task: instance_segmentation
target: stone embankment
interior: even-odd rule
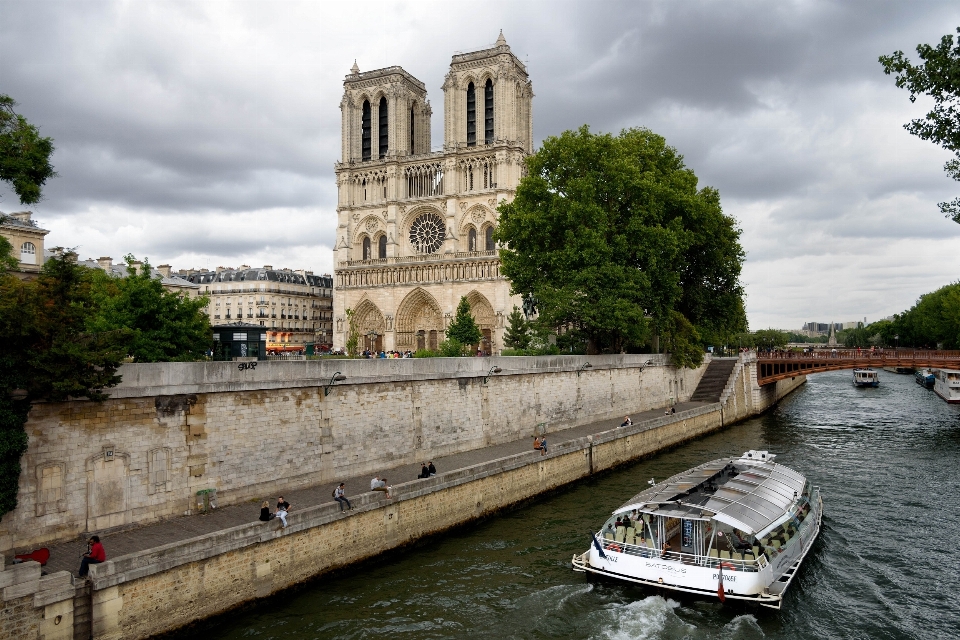
[[[627,428],[610,428],[580,436],[578,431],[590,431],[586,411],[560,425],[571,430],[552,429],[550,455],[527,450],[451,470],[430,479],[394,484],[394,499],[386,502],[380,494],[365,493],[353,498],[355,511],[341,515],[336,503],[328,502],[292,512],[286,530],[256,521],[111,558],[91,569],[91,581],[85,586],[63,571],[44,576],[35,562],[9,567],[0,573],[4,601],[2,637],[33,638],[141,638],[168,631],[297,584],[325,572],[370,557],[490,513],[571,482],[694,438],[765,410],[804,381],[803,377],[760,388],[755,385],[755,364],[749,356],[736,361],[718,402],[681,406],[678,414],[652,416]],[[612,381],[631,369],[632,388],[622,390],[629,400],[604,393],[606,406],[596,409],[594,421],[650,409],[642,398],[649,387],[677,388],[689,398],[702,372],[681,382],[662,362],[646,363],[653,358],[605,363],[591,356],[592,368],[583,368],[583,362],[556,360],[554,368],[526,375],[564,378],[551,383],[578,389],[573,377],[593,376],[607,379],[598,388],[608,390]],[[515,424],[488,444],[491,451],[514,440],[529,447],[530,423],[517,437]],[[463,372],[451,371],[449,378],[419,376],[421,384],[443,379],[453,380],[452,391],[457,392]],[[393,464],[437,456],[419,448],[410,456],[394,457]],[[487,411],[509,398],[495,394],[486,396]],[[216,393],[250,393],[253,389],[226,389]],[[548,403],[563,403],[571,399],[550,397]],[[356,477],[367,470],[353,465]],[[538,387],[528,379],[526,392]],[[589,403],[578,391],[577,403]],[[474,359],[492,367],[491,359]],[[488,447],[472,447],[477,453]]]

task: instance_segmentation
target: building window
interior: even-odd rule
[[[416,252],[425,254],[434,253],[442,246],[445,235],[444,223],[440,216],[434,213],[423,213],[415,219],[410,229],[409,238]]]
[[[475,87],[472,82],[468,84],[467,91],[467,146],[471,147],[476,145],[476,104]]]
[[[493,144],[494,138],[494,123],[493,88],[492,79],[487,79],[484,92],[485,96],[485,144]]]
[[[475,228],[471,226],[468,232],[468,251],[472,252],[477,251],[477,232]]]
[[[387,258],[387,240],[386,236],[381,235],[378,240],[378,258],[383,259]]]
[[[493,227],[487,227],[485,231],[485,251],[494,251],[495,247],[493,235],[494,230]]]
[[[415,104],[411,107],[410,114],[409,131],[410,129],[410,155],[415,153]]]
[[[37,264],[36,259],[36,246],[31,242],[24,242],[21,247],[20,262],[27,264]]]
[[[379,102],[378,117],[378,134],[379,158],[384,159],[388,150],[388,111],[386,98],[382,97]]]
[[[369,237],[364,237],[362,244],[362,259],[367,260],[371,259],[371,245]]]
[[[369,101],[364,100],[362,111],[362,161],[366,161],[371,159],[371,109]]]

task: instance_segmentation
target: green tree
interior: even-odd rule
[[[14,111],[16,103],[9,95],[0,94],[0,181],[10,183],[22,204],[33,204],[41,200],[43,186],[48,179],[57,176],[49,160],[54,150],[52,139],[48,137],[42,137],[37,127],[29,123],[25,118]]]
[[[910,102],[915,102],[918,94],[925,94],[934,99],[934,105],[924,118],[916,118],[903,126],[907,131],[921,139],[931,141],[954,153],[954,157],[944,165],[944,169],[954,180],[960,180],[960,37],[955,45],[952,34],[945,34],[936,47],[926,44],[918,44],[916,49],[922,64],[915,65],[899,50],[888,56],[880,56],[879,61],[883,66],[885,75],[895,74],[896,87],[908,89]],[[940,211],[955,222],[960,223],[960,198],[956,198],[950,203],[939,203]]]
[[[735,222],[723,214],[715,188],[698,189],[696,176],[663,138],[645,129],[627,129],[617,136],[592,134],[586,126],[545,140],[539,152],[527,160],[528,174],[519,184],[515,200],[500,205],[500,225],[495,235],[504,247],[500,252],[503,273],[511,282],[512,292],[537,299],[541,323],[583,336],[589,353],[618,352],[644,345],[654,328],[673,349],[685,349],[679,359],[692,364],[697,361],[686,349],[702,350],[702,338],[719,339],[747,329],[739,276],[744,256]]]
[[[464,347],[479,344],[482,334],[471,313],[471,308],[465,296],[462,296],[459,302],[455,316],[453,321],[446,331],[446,337],[448,341],[452,341],[458,343]]]
[[[509,348],[521,350],[529,348],[531,339],[530,330],[528,323],[520,309],[515,305],[508,317],[508,325],[504,333],[504,345]]]
[[[784,348],[788,341],[789,337],[786,332],[774,329],[767,329],[765,330],[759,330],[753,333],[753,346],[762,349],[768,349]]]
[[[92,292],[90,270],[76,264],[76,254],[55,248],[55,255],[44,264],[36,281],[24,282],[9,274],[0,274],[0,334],[5,342],[0,352],[0,517],[16,507],[20,465],[19,461],[27,446],[27,437],[24,428],[32,403],[39,400],[60,401],[73,397],[85,397],[94,401],[103,401],[108,395],[102,390],[118,383],[121,378],[115,373],[125,355],[131,332],[125,329],[98,333],[87,330],[88,319],[96,310],[96,302]]]
[[[960,349],[960,282],[942,287],[935,291],[923,295],[911,309],[895,316],[890,326],[881,330],[888,342],[892,333],[900,337],[894,339],[899,346],[927,348],[933,348],[940,344],[947,349]]]
[[[849,329],[844,332],[842,343],[849,348],[854,348],[858,347],[863,348],[870,346],[871,342],[871,332],[866,328],[862,322],[858,322],[856,328]]]
[[[354,311],[348,308],[345,312],[347,316],[348,332],[345,347],[348,356],[354,356],[358,355],[359,337],[359,329],[358,329]]]
[[[203,358],[211,344],[211,330],[207,314],[203,310],[209,302],[208,297],[190,298],[164,289],[159,278],[153,277],[149,263],[145,261],[138,270],[133,266],[136,262],[134,255],[126,255],[127,276],[119,279],[100,269],[92,270],[93,294],[97,302],[97,313],[91,316],[88,326],[91,331],[100,333],[125,329],[132,333],[127,352],[137,362],[195,361]]]

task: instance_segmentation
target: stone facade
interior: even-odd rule
[[[304,349],[307,343],[314,343],[318,348],[331,346],[333,335],[333,284],[330,274],[320,276],[304,270],[274,269],[270,264],[258,269],[243,265],[238,269],[220,268],[214,271],[196,270],[181,270],[178,275],[198,287],[202,294],[210,297],[210,302],[206,310],[212,326],[242,321],[265,327],[267,335],[267,350],[275,352]]]
[[[510,284],[500,275],[498,254],[492,238],[499,203],[512,199],[525,169],[524,160],[532,151],[532,87],[524,65],[512,52],[501,34],[494,46],[474,52],[454,55],[444,82],[444,142],[442,152],[430,151],[430,107],[424,84],[398,66],[361,73],[356,65],[345,79],[342,112],[342,161],[336,165],[338,192],[338,227],[334,251],[335,313],[334,346],[345,347],[350,329],[345,310],[352,309],[362,348],[396,350],[434,348],[442,340],[461,297],[466,296],[484,336],[483,350],[499,354],[507,314],[521,299],[510,295]]]
[[[579,356],[524,358],[446,358],[379,360],[328,360],[244,363],[210,362],[123,365],[123,381],[102,405],[83,400],[35,405],[26,426],[30,444],[23,458],[17,508],[0,522],[0,550],[5,551],[188,513],[196,508],[196,491],[217,488],[220,505],[241,502],[257,495],[301,488],[394,466],[527,437],[541,424],[546,432],[657,407],[690,397],[703,371],[666,367],[661,356],[653,356],[655,365],[643,367],[651,355],[590,356],[592,368],[578,372],[587,359]],[[325,390],[335,372],[343,373],[347,379]],[[482,381],[490,366],[501,366],[502,372]]]
[[[18,272],[15,274],[22,278],[34,278],[41,268],[44,260],[44,238],[50,231],[40,228],[32,218],[32,211],[23,211],[9,214],[0,213],[0,234],[8,240],[12,246],[12,256],[18,260]]]

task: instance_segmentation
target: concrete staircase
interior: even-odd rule
[[[719,402],[725,387],[738,361],[737,358],[725,358],[723,359],[713,359],[708,366],[691,398],[690,402]]]

